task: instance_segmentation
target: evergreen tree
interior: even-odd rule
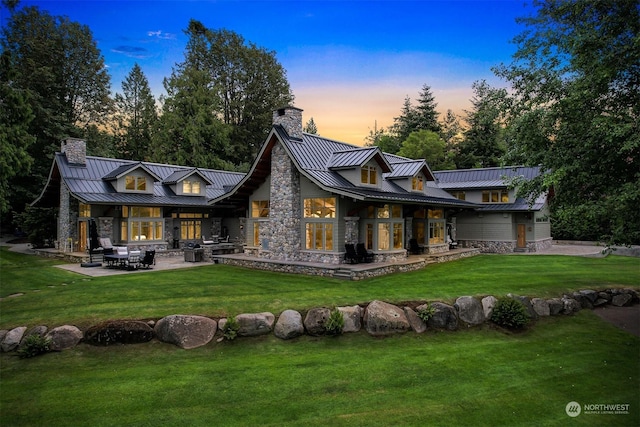
[[[460,143],[460,147],[456,162],[458,168],[494,167],[500,165],[505,151],[504,133],[501,121],[502,102],[506,96],[506,91],[502,89],[495,89],[488,85],[485,80],[473,82],[474,97],[471,99],[473,110],[466,111],[469,127],[464,134],[464,140]]]
[[[303,128],[303,132],[310,134],[318,135],[318,130],[314,120],[312,116]]]
[[[122,94],[116,94],[115,101],[117,112],[117,128],[119,137],[119,143],[117,147],[119,157],[136,160],[147,160],[151,157],[150,150],[154,130],[157,126],[158,117],[155,100],[149,87],[148,81],[137,62],[122,83]]]
[[[427,130],[435,132],[440,132],[441,127],[438,118],[439,114],[436,110],[437,104],[429,86],[425,84],[420,92],[415,111],[416,128],[413,130]]]
[[[49,174],[53,153],[59,149],[61,140],[67,136],[84,137],[89,125],[103,125],[109,114],[112,102],[109,97],[110,81],[103,59],[88,27],[72,21],[65,17],[55,17],[34,7],[26,7],[21,9],[11,8],[12,13],[0,33],[0,45],[4,54],[9,55],[9,63],[4,65],[11,67],[13,89],[24,94],[24,98],[33,114],[33,119],[28,124],[28,134],[35,138],[34,143],[27,146],[28,154],[33,160],[33,165],[26,176],[26,168],[20,171],[13,183],[10,204],[17,209],[32,201],[40,191]]]
[[[411,103],[411,99],[406,95],[403,105],[400,116],[394,118],[394,124],[392,128],[392,131],[394,135],[400,143],[408,138],[408,137],[413,131],[418,130],[418,116],[416,110]]]

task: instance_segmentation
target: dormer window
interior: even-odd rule
[[[183,194],[200,194],[200,181],[194,180],[184,180],[182,185],[183,189]]]
[[[125,178],[125,189],[128,191],[146,191],[146,177],[142,176],[132,175],[127,175]]]
[[[509,199],[508,190],[486,190],[482,192],[482,203],[509,203]]]
[[[419,176],[414,176],[412,179],[412,190],[417,191],[423,191],[424,189],[424,180],[422,175],[417,175]]]
[[[366,165],[361,167],[361,183],[373,185],[377,185],[377,168],[374,166],[368,166]]]

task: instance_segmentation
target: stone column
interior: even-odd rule
[[[359,223],[360,217],[344,217],[345,223],[345,244],[357,244],[359,241]]]
[[[277,143],[273,148],[271,156],[271,178],[269,222],[264,224],[266,244],[268,248],[269,254],[265,254],[268,258],[287,260],[295,260],[299,259],[302,239],[300,224],[302,214],[300,188],[300,174],[280,143]]]
[[[69,242],[72,241],[71,228],[72,218],[70,206],[70,192],[64,181],[61,181],[60,188],[60,203],[59,208],[57,229],[58,249],[65,252],[70,252],[71,250]]]

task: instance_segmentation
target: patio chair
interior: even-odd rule
[[[424,247],[419,245],[417,241],[417,239],[413,238],[409,240],[409,251],[410,253],[415,255],[424,253]]]
[[[140,268],[150,269],[151,265],[155,265],[155,250],[147,250],[144,257],[140,262]]]
[[[356,252],[358,259],[359,262],[364,262],[368,263],[373,262],[374,258],[374,253],[366,249],[364,243],[358,243],[356,246]]]
[[[351,264],[358,263],[358,258],[354,244],[345,244],[345,252],[346,250],[344,257],[345,262],[349,262]]]
[[[229,243],[230,239],[230,237],[228,234],[227,236],[223,238],[219,238],[218,241],[218,243]]]
[[[206,239],[206,236],[203,235],[202,237],[202,241],[203,245],[210,245],[217,244],[218,242],[217,236],[211,236],[213,237],[209,240]]]
[[[111,242],[110,238],[99,238],[100,247],[102,247],[103,251],[103,255],[106,255],[114,253],[114,248]]]
[[[141,250],[136,250],[138,251],[131,251],[127,254],[129,255],[127,259],[127,269],[131,270],[136,269],[137,269],[140,262]]]

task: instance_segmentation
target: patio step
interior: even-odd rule
[[[336,278],[340,279],[351,280],[351,270],[343,268],[340,268],[334,271],[333,277]]]

